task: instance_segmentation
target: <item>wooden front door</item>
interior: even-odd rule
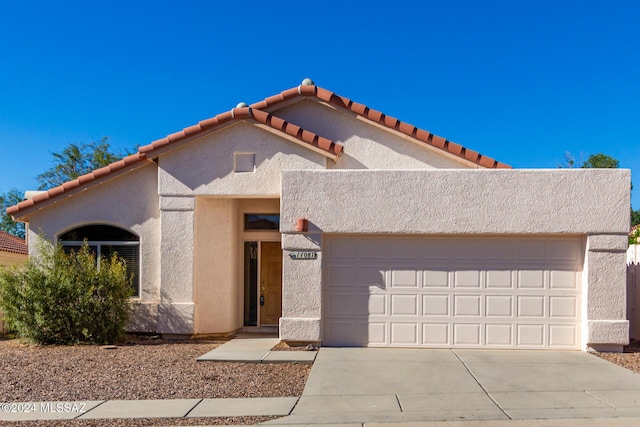
[[[261,242],[260,291],[260,325],[278,325],[282,312],[282,251],[280,242]]]

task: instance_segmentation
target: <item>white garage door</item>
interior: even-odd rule
[[[411,238],[389,237],[334,237],[326,239],[323,314],[323,345],[329,346],[535,348],[580,349],[581,281],[584,246],[582,238]]]

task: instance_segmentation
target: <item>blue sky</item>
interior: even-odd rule
[[[54,1],[5,2],[0,9],[0,191],[36,189],[36,176],[51,165],[51,155],[72,142],[88,142],[108,135],[115,150],[140,146],[233,107],[240,101],[251,103],[297,85],[306,77],[312,77],[316,84],[518,168],[554,168],[564,161],[567,150],[579,160],[601,152],[619,159],[621,167],[640,173],[640,4],[636,1],[534,1],[296,2],[132,1],[86,2]],[[640,179],[632,196],[633,208],[640,208]]]

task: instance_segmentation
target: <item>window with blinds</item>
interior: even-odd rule
[[[115,253],[126,262],[127,276],[132,277],[133,297],[140,297],[140,285],[139,274],[140,270],[139,247],[139,240],[137,236],[125,230],[116,227],[104,225],[88,225],[71,230],[59,236],[59,242],[67,252],[81,246],[86,242],[92,252],[96,254],[98,259],[102,256],[109,258]]]

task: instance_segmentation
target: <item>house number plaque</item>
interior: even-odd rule
[[[317,259],[317,252],[311,251],[293,251],[289,254],[291,259],[299,260],[310,259]]]

